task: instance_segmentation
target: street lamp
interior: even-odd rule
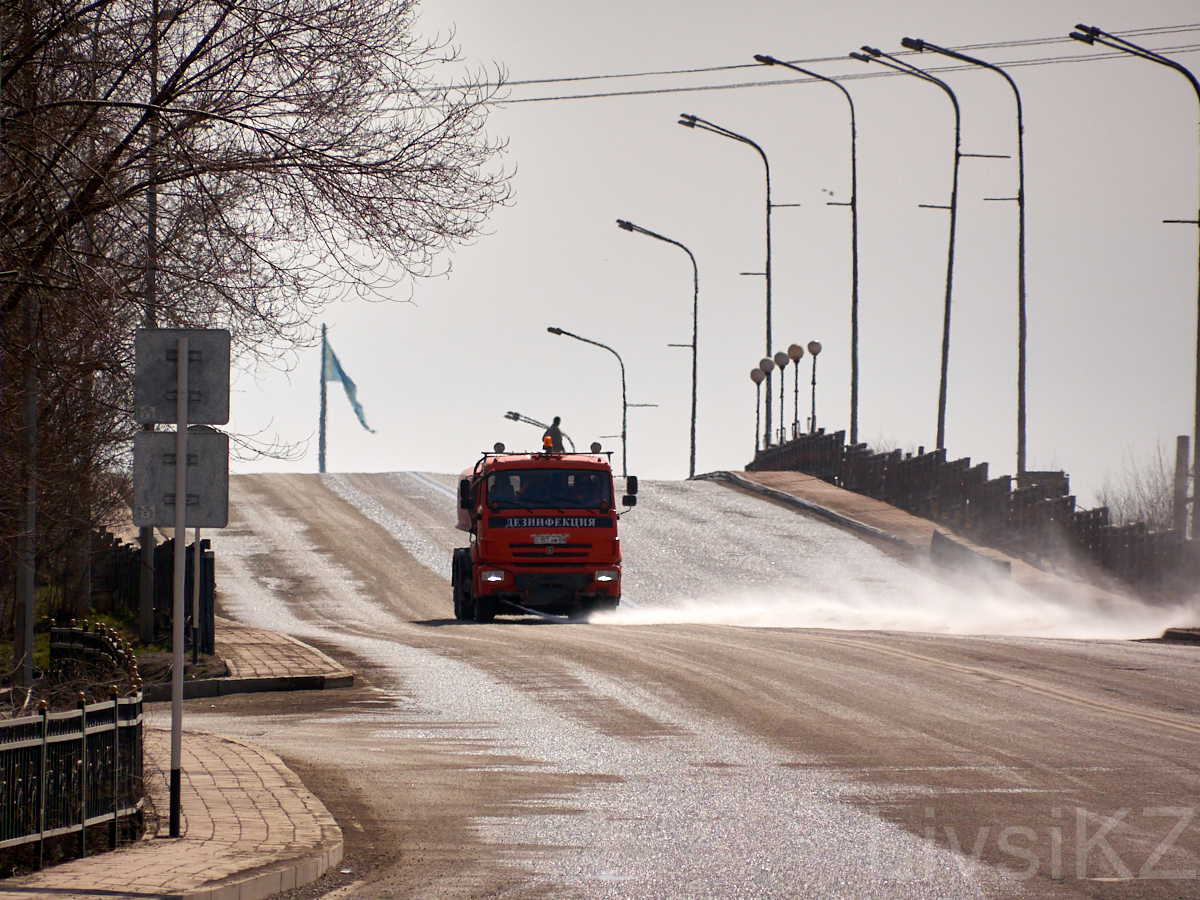
[[[798,421],[798,396],[799,360],[804,356],[804,349],[801,345],[793,343],[788,347],[787,354],[794,364],[794,410],[793,437],[797,437],[799,432]]]
[[[772,338],[771,334],[772,314],[771,223],[771,213],[770,172],[768,159],[761,146],[750,139],[694,115],[682,114],[678,124],[691,128],[696,128],[729,138],[753,147],[759,154],[764,164],[766,183],[766,257],[764,274],[766,285],[765,350],[767,354],[771,353]],[[771,430],[771,408],[768,402],[765,419],[764,442],[769,445]],[[766,373],[766,383],[769,399],[771,383],[769,369]]]
[[[689,478],[695,477],[696,449],[697,383],[698,296],[698,267],[694,256],[688,248],[679,242],[643,228],[627,221],[618,219],[616,224],[624,230],[645,235],[678,247],[687,254],[692,263],[694,275],[693,329],[692,343],[684,345],[674,344],[670,346],[690,347],[692,351],[692,399],[690,445]]]
[[[767,375],[761,368],[753,368],[750,374],[751,379],[755,384],[757,389],[756,406],[755,449],[756,457],[760,449],[759,443],[760,435],[761,413],[761,390],[762,384]],[[771,396],[768,393],[768,404]]]
[[[849,104],[850,115],[851,157],[851,189],[849,203],[831,202],[826,205],[849,206],[851,214],[852,260],[851,335],[851,386],[850,436],[852,445],[857,443],[858,423],[858,235],[856,157],[856,129],[854,105],[851,96],[841,83],[834,79],[766,55],[755,55],[755,61],[768,66],[778,65],[831,84],[839,89]]]
[[[773,435],[771,431],[770,421],[771,405],[771,381],[770,376],[775,367],[774,360],[768,356],[760,360],[759,365],[760,370],[764,372],[767,391],[767,399],[765,407],[766,413],[766,426],[764,429],[764,449],[771,446]]]
[[[1173,69],[1186,76],[1200,101],[1200,82],[1192,72],[1180,63],[1093,26],[1077,25],[1079,32],[1070,32],[1070,37],[1089,45],[1097,43]],[[1195,408],[1193,439],[1194,458],[1193,469],[1195,484],[1200,484],[1200,280],[1198,280],[1198,297]],[[1198,492],[1194,486],[1192,504],[1192,536],[1194,540],[1200,539],[1200,504],[1196,497]],[[1166,224],[1194,224],[1200,227],[1200,212],[1196,220],[1163,220]]]
[[[816,394],[817,372],[817,359],[823,347],[819,341],[814,340],[809,342],[807,346],[808,351],[812,358],[812,408],[810,424],[810,432],[815,434],[817,430],[815,406]]]
[[[626,424],[627,418],[627,411],[625,369],[620,355],[610,347],[599,342],[577,335],[556,327],[548,327],[547,332],[561,336],[567,336],[586,343],[603,348],[613,354],[618,360],[621,372],[622,398],[622,427],[621,431],[622,453],[622,477],[627,479],[627,446],[626,442],[627,434]]]
[[[955,94],[945,82],[910,64],[899,60],[875,48],[864,46],[863,50],[869,55],[851,53],[850,57],[866,62],[874,61],[900,72],[912,75],[940,87],[951,99],[955,115],[955,144],[952,186],[949,206],[920,204],[924,207],[948,209],[950,214],[949,241],[945,297],[937,430],[937,448],[945,448],[945,418],[953,270],[956,224],[958,175],[961,156],[961,117],[959,105]]]
[[[786,442],[786,427],[784,423],[785,382],[784,371],[790,360],[790,358],[787,353],[781,351],[774,354],[773,358],[780,371],[780,403],[779,434],[780,438],[779,443],[782,444]]]
[[[1022,106],[1020,95],[1015,82],[1005,70],[991,63],[917,39],[905,37],[901,42],[904,47],[920,52],[926,50],[991,70],[1003,76],[1013,91],[1016,103],[1018,163],[1018,191],[1015,199],[1018,207],[1018,398],[1017,421],[1017,474],[1022,477],[1026,470],[1026,339],[1027,333],[1025,244],[1025,203]]]

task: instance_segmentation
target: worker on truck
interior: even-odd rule
[[[499,443],[494,453],[487,453],[460,478],[458,529],[471,533],[471,546],[454,550],[452,576],[455,618],[489,622],[499,612],[572,615],[617,607],[620,597],[621,556],[611,466],[597,443],[592,445],[592,454],[556,453],[548,449],[538,454],[507,454]],[[637,478],[628,478],[623,505],[636,505]]]
[[[564,453],[563,438],[560,428],[560,417],[555,416],[552,423],[547,429],[543,437],[543,443],[545,448],[554,453]],[[546,446],[548,438],[550,443]]]

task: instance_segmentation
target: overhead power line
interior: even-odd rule
[[[697,85],[667,88],[641,89],[514,99],[505,100],[500,103],[522,103],[629,96],[716,91],[779,86],[815,82],[814,78],[786,78],[771,80],[709,85]],[[1000,65],[1007,68],[1091,62],[1112,59],[1127,59],[1129,55],[1122,52],[1112,52],[1006,61]],[[871,70],[858,73],[835,76],[838,81],[895,77],[906,73],[894,71]],[[925,71],[932,74],[960,71],[977,71],[977,67],[970,65],[953,65],[938,67],[926,67]],[[1157,48],[1156,53],[1188,53],[1200,50],[1200,43],[1166,48]]]
[[[511,98],[503,103],[538,103],[565,100],[592,100],[604,97],[651,96],[657,94],[688,94],[700,91],[734,90],[810,82],[811,78],[786,78],[773,80],[707,85],[684,85],[673,88],[641,88],[548,96]],[[641,72],[627,72],[553,78],[534,78],[503,82],[507,89],[523,86],[601,82],[608,80],[685,76],[750,70],[761,71],[763,67],[755,61],[742,64]],[[970,44],[953,48],[962,52],[1027,47],[1040,47],[1072,44],[1068,37],[1036,37],[1023,40]],[[1039,66],[1121,58],[1122,53],[1094,53],[1085,55],[1052,56],[1004,61],[1003,66]],[[1187,25],[1169,25],[1153,28],[1122,31],[1122,35],[1134,36],[1175,35],[1200,31],[1200,24]],[[786,60],[796,65],[809,66],[832,62],[845,62],[845,56],[815,56],[809,59]],[[841,79],[888,78],[899,73],[878,71],[837,76]],[[1183,46],[1156,48],[1158,53],[1193,53],[1200,49],[1200,44],[1183,44]],[[930,73],[973,70],[974,66],[944,66],[929,69]],[[914,50],[899,50],[894,56],[920,55]]]
[[[505,81],[504,86],[523,86],[590,81],[716,73],[720,72],[762,68],[757,62],[708,67],[638,72]],[[1049,37],[974,44],[950,48],[962,52],[1054,44],[1072,44],[1071,40],[1063,36]],[[1182,33],[1200,31],[1200,24],[1193,24],[1131,30],[1120,33],[1126,36],[1145,36]],[[806,65],[845,61],[843,56],[786,60],[797,65]],[[919,55],[917,51],[900,50],[890,54],[894,56]]]

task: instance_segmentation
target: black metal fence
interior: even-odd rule
[[[94,537],[92,559],[92,592],[94,604],[105,607],[115,614],[138,615],[141,554],[139,547],[118,540],[103,530]],[[171,633],[171,615],[173,600],[174,541],[169,539],[156,546],[154,553],[154,620],[156,637],[168,637]],[[200,652],[208,654],[215,652],[215,558],[208,538],[201,541],[201,569],[197,639]],[[187,617],[191,617],[191,599],[194,585],[195,543],[186,549]],[[191,627],[184,630],[190,647]]]
[[[115,687],[108,701],[87,704],[79,693],[75,710],[50,712],[42,700],[37,714],[0,723],[0,849],[37,842],[39,866],[47,839],[78,832],[80,856],[86,853],[87,828],[108,823],[109,847],[115,849],[122,831],[121,822],[140,815],[144,805],[142,728],[143,704],[140,682],[135,681],[134,695],[120,698]],[[129,671],[125,650],[105,634],[74,628],[52,627],[52,660],[104,658]]]
[[[1010,475],[989,480],[987,463],[972,465],[970,459],[947,460],[945,450],[905,455],[899,450],[876,454],[864,444],[846,445],[844,430],[829,434],[819,431],[758,452],[746,471],[799,471],[972,534],[983,543],[1036,559],[1054,560],[1066,550],[1130,584],[1157,590],[1194,582],[1200,573],[1200,557],[1195,544],[1178,531],[1149,532],[1143,523],[1119,527],[1110,524],[1108,509],[1078,510],[1065,472],[1028,472],[1015,481]]]

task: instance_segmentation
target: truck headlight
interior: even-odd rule
[[[616,570],[602,570],[596,572],[594,576],[594,582],[607,583],[616,581],[619,574]]]
[[[481,581],[493,583],[505,581],[505,572],[501,570],[483,570],[480,575]]]

